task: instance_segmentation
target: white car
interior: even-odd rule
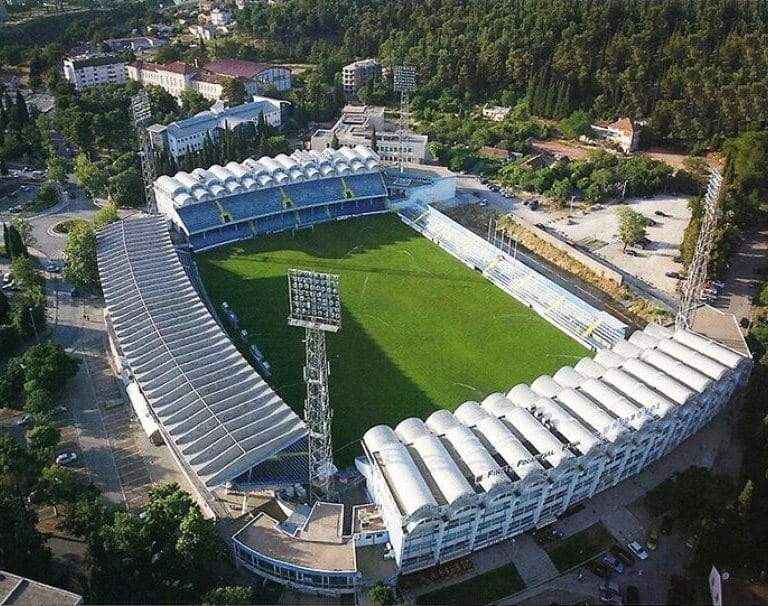
[[[68,465],[77,461],[77,454],[73,452],[69,452],[67,453],[62,453],[56,457],[56,464],[61,465]]]
[[[32,420],[32,415],[30,414],[25,414],[17,420],[16,423],[17,426],[25,426],[31,422]]]
[[[639,542],[635,541],[630,541],[627,545],[630,551],[640,560],[646,560],[649,556],[648,552],[645,549]]]

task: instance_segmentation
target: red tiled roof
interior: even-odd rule
[[[215,74],[205,73],[198,73],[194,79],[198,81],[215,84],[221,84],[226,79],[223,77]]]
[[[630,118],[627,117],[620,119],[613,123],[608,125],[608,128],[610,128],[623,131],[626,135],[631,135],[635,130],[633,121]]]
[[[192,74],[197,73],[197,69],[180,61],[176,61],[166,64],[137,61],[129,62],[130,66],[149,71],[163,71],[180,74]]]
[[[259,74],[271,68],[280,66],[263,63],[259,63],[237,59],[224,59],[208,63],[203,67],[206,71],[223,76],[239,78],[253,79]]]

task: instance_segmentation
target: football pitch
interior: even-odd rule
[[[342,327],[339,333],[327,335],[335,458],[338,466],[346,466],[360,452],[359,441],[365,431],[378,423],[393,425],[410,416],[425,418],[440,407],[452,410],[467,400],[481,400],[494,391],[506,391],[519,382],[530,382],[541,374],[550,374],[588,354],[588,350],[410,228],[393,215],[381,215],[325,224],[310,230],[259,237],[195,256],[200,274],[216,310],[226,300],[272,367],[271,385],[296,412],[303,416],[304,385],[301,378],[304,360],[303,329],[287,326],[288,306],[287,273],[290,267],[339,274],[342,300]]]

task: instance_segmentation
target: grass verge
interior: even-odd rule
[[[550,558],[561,573],[566,571],[590,559],[608,549],[615,541],[613,537],[603,525],[598,522],[563,541],[548,551]]]
[[[415,603],[421,605],[459,605],[486,604],[520,591],[525,588],[525,584],[513,564],[511,563],[477,576],[469,580],[437,590],[419,597]]]

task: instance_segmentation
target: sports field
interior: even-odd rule
[[[454,409],[466,400],[481,400],[493,391],[506,391],[518,382],[528,382],[588,354],[586,349],[391,215],[379,215],[323,225],[310,230],[261,237],[195,256],[208,294],[218,309],[227,300],[273,368],[270,383],[289,405],[303,415],[303,329],[288,327],[287,269],[292,268],[339,273],[343,307],[341,332],[327,335],[331,400],[334,411],[334,443],[337,465],[346,466],[359,451],[359,439],[368,428],[381,423],[393,425],[410,416],[425,417],[438,408]]]

